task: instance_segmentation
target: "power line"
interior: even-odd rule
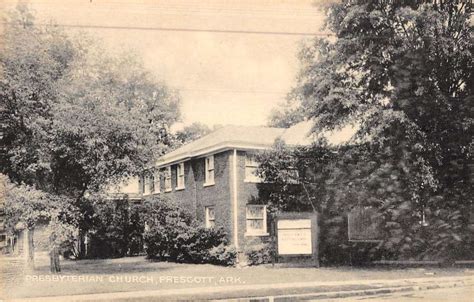
[[[120,26],[98,25],[67,24],[49,23],[36,23],[37,26],[54,27],[74,28],[93,29],[106,29],[129,30],[157,31],[180,32],[200,32],[219,33],[242,34],[267,35],[299,36],[322,36],[327,37],[334,36],[334,34],[330,34],[310,32],[291,32],[269,31],[236,30],[210,29],[199,28],[171,27],[151,27],[129,26]],[[11,24],[8,22],[1,22],[5,25]]]

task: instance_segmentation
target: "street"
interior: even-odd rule
[[[403,292],[357,297],[351,297],[339,299],[311,300],[313,301],[337,302],[360,301],[394,301],[401,302],[405,301],[409,302],[426,301],[440,301],[447,302],[456,301],[454,302],[474,301],[474,287],[456,287],[452,288],[436,289],[422,291]]]

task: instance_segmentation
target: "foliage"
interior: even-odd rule
[[[186,126],[175,134],[177,140],[178,140],[179,144],[185,144],[195,140],[205,135],[209,134],[212,130],[207,125],[197,122],[195,122],[190,125]]]
[[[268,126],[271,127],[284,128],[288,128],[304,120],[305,118],[305,113],[302,107],[299,106],[298,95],[293,95],[290,92],[288,100],[280,105],[279,108],[272,110],[268,119]]]
[[[313,118],[315,124],[314,131],[336,129],[350,123],[359,125],[359,130],[352,142],[357,145],[325,150],[318,144],[306,154],[294,154],[299,161],[302,156],[315,173],[301,189],[299,200],[307,200],[310,205],[315,204],[318,210],[331,214],[327,221],[344,221],[336,214],[359,204],[374,206],[380,210],[386,222],[383,227],[386,237],[381,246],[391,257],[444,259],[471,256],[472,244],[472,231],[467,226],[473,205],[472,167],[473,133],[472,105],[473,99],[473,61],[474,38],[466,1],[341,1],[327,6],[327,28],[335,33],[336,39],[316,39],[300,52],[302,66],[297,85],[293,92],[307,118]],[[344,235],[342,231],[331,230],[326,240],[332,240],[334,234]],[[312,196],[318,196],[317,203],[309,202]]]
[[[16,184],[26,184],[51,195],[68,196],[81,213],[77,216],[79,229],[85,233],[91,225],[92,210],[85,200],[85,196],[99,191],[107,185],[121,180],[125,177],[136,174],[167,149],[170,142],[164,133],[179,116],[179,98],[176,92],[169,89],[165,84],[158,81],[145,69],[143,63],[133,55],[111,55],[97,42],[84,34],[73,37],[56,27],[35,25],[34,17],[25,5],[20,3],[16,10],[6,19],[0,54],[0,99],[1,109],[6,116],[2,141],[5,152],[0,153],[0,173],[4,173]],[[41,215],[43,210],[32,204],[32,210]]]
[[[236,252],[231,247],[227,247],[226,233],[222,229],[206,228],[193,221],[192,216],[179,206],[176,202],[170,200],[154,197],[145,204],[144,219],[146,226],[144,236],[144,240],[148,257],[157,259],[189,263],[211,263],[227,265],[233,263]],[[218,252],[224,253],[218,256]]]
[[[160,83],[156,83],[148,71],[144,69],[142,62],[130,55],[113,57],[108,54],[100,47],[96,46],[83,58],[76,61],[71,72],[61,79],[60,85],[62,89],[59,103],[55,108],[51,143],[54,174],[57,186],[67,188],[71,187],[85,189],[96,193],[104,184],[122,179],[126,176],[138,173],[149,163],[166,149],[166,143],[160,132],[177,118],[178,102],[176,95]]]
[[[176,238],[174,241],[176,250],[169,253],[171,257],[176,258],[176,261],[188,263],[209,263],[212,261],[218,261],[217,255],[215,253],[220,250],[224,250],[224,247],[227,243],[226,234],[222,228],[207,228],[196,223],[193,225],[187,226]],[[211,257],[210,251],[213,250],[213,257]],[[228,259],[223,258],[224,262]]]
[[[89,230],[88,237],[90,238],[89,249],[86,257],[97,258],[122,257],[128,255],[132,255],[137,254],[142,251],[142,235],[144,231],[144,225],[140,218],[141,206],[137,204],[132,204],[128,199],[114,200],[105,200],[98,198],[96,199],[89,199],[93,208],[92,225]]]
[[[452,257],[466,257],[470,250],[469,241],[465,239],[463,248],[456,246],[456,254],[448,250],[461,239],[458,234],[466,231],[454,219],[459,218],[459,211],[446,212],[440,209],[434,210],[421,200],[413,201],[413,192],[424,195],[423,188],[413,186],[413,177],[424,173],[422,165],[411,162],[413,155],[405,149],[404,143],[380,150],[369,144],[352,145],[335,147],[320,142],[312,146],[293,149],[278,144],[273,151],[264,153],[261,157],[260,173],[265,176],[271,187],[269,193],[262,186],[260,197],[276,211],[315,211],[319,212],[320,234],[320,255],[322,263],[338,263],[349,262],[351,253],[354,261],[361,261],[377,257],[413,259],[443,259],[448,251]],[[348,241],[347,232],[347,213],[356,206],[367,206],[377,209],[383,218],[383,224],[379,227],[382,240],[379,244],[353,244]],[[288,181],[287,167],[298,167],[299,175],[298,185]]]
[[[271,244],[267,243],[262,243],[258,244],[254,244],[249,246],[245,248],[245,254],[247,258],[247,262],[249,266],[264,264],[271,263],[274,256],[275,251]]]
[[[163,132],[178,116],[179,99],[176,93],[155,79],[144,67],[142,62],[133,55],[111,55],[101,45],[85,35],[72,37],[55,27],[36,27],[33,17],[25,7],[19,6],[17,14],[10,17],[6,26],[0,56],[0,65],[2,72],[0,95],[2,106],[6,112],[6,126],[3,142],[7,152],[1,156],[2,171],[17,183],[24,182],[30,185],[35,184],[43,191],[66,195],[79,199],[87,192],[97,192],[105,185],[141,171],[146,165],[167,148],[167,142]]]
[[[47,182],[50,169],[45,132],[50,127],[52,115],[51,108],[58,95],[56,82],[68,72],[70,63],[77,54],[70,40],[56,28],[39,29],[33,25],[34,19],[30,12],[23,6],[19,6],[18,10],[10,17],[8,25],[4,27],[0,55],[0,102],[2,110],[6,111],[2,141],[6,151],[1,154],[1,170],[16,182],[24,182],[30,185],[38,183],[45,187]]]
[[[49,234],[49,248],[51,253],[56,249],[58,253],[65,255],[74,251],[77,240],[76,236],[77,234],[77,225],[70,222],[66,222],[61,219],[61,215],[56,211],[54,209],[51,213],[51,218],[47,226],[46,232]],[[78,211],[75,211],[76,216]]]
[[[5,202],[6,228],[11,234],[16,233],[16,229],[34,228],[36,224],[43,222],[46,223],[49,218],[49,212],[47,195],[43,192],[35,189],[33,187],[24,185],[16,186],[14,184],[7,182],[6,187]]]
[[[33,230],[36,226],[43,225],[47,226],[46,231],[49,236],[49,242],[46,243],[50,250],[57,248],[63,252],[70,247],[74,240],[74,236],[77,225],[77,210],[72,204],[67,196],[58,196],[40,191],[30,186],[24,185],[17,185],[7,182],[5,196],[5,225],[8,232],[13,235],[25,229]]]
[[[235,247],[234,246],[221,243],[220,245],[216,246],[213,247],[208,250],[208,263],[218,265],[229,266],[233,266],[236,264],[237,256],[237,251]]]

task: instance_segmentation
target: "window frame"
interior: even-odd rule
[[[213,205],[211,206],[205,206],[205,227],[209,229],[215,227],[215,206]],[[211,219],[210,216],[210,210],[212,209],[214,215]]]
[[[164,169],[166,169],[165,174],[165,192],[171,192],[172,190],[172,180],[171,176],[172,176],[171,166],[168,166]]]
[[[208,186],[215,185],[215,167],[214,154],[207,156],[204,158],[205,164],[205,172],[204,186]],[[212,174],[212,178],[211,176]]]
[[[264,179],[252,172],[253,176],[250,176],[248,172],[249,169],[255,170],[255,173],[258,168],[260,164],[255,158],[255,155],[250,154],[246,153],[245,156],[245,165],[244,169],[245,175],[244,182],[255,183],[260,183],[264,182]]]
[[[176,170],[176,185],[175,189],[177,190],[181,190],[185,189],[185,177],[184,162],[182,162],[178,164]]]
[[[246,205],[246,215],[245,219],[246,223],[246,227],[245,236],[267,236],[269,235],[267,225],[267,206],[265,205],[258,205],[252,204],[250,205]],[[248,212],[249,214],[248,209],[250,207],[261,207],[263,213],[262,218],[249,217]],[[261,220],[263,228],[261,230],[255,229],[249,229],[248,222],[250,220]]]

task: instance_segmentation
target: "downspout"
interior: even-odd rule
[[[232,197],[233,219],[233,229],[234,243],[235,247],[238,251],[239,247],[238,236],[238,201],[237,174],[238,176],[237,169],[237,151],[235,148],[233,151],[232,169],[233,171],[232,179],[233,191]]]

